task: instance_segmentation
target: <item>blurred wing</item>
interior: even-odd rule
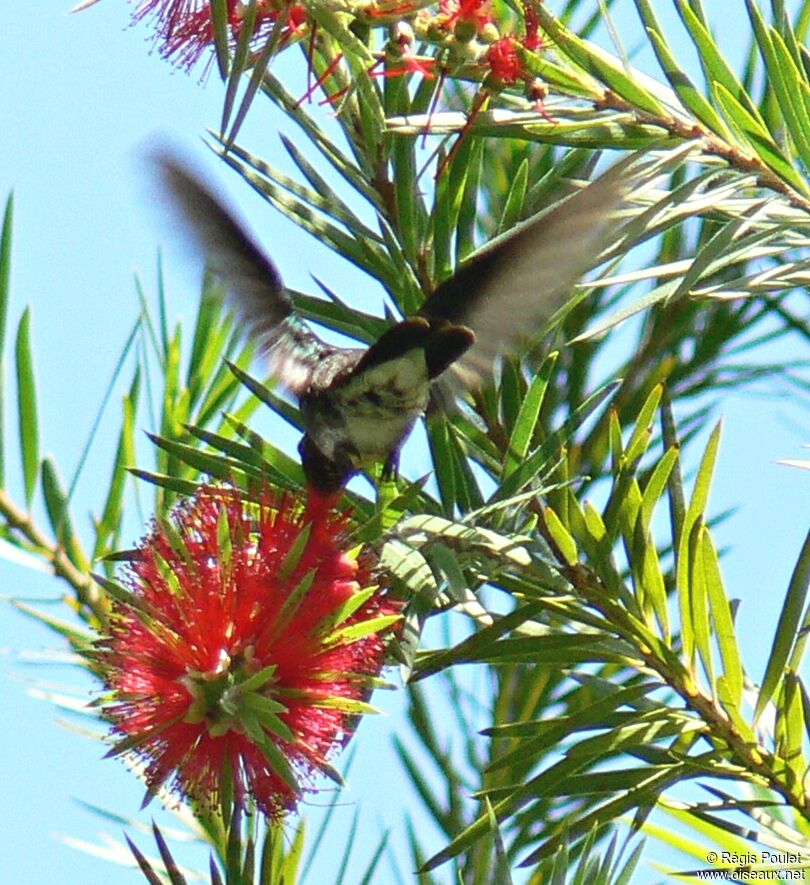
[[[616,166],[548,211],[494,240],[436,289],[418,312],[427,318],[444,318],[452,323],[469,327],[475,335],[475,342],[448,370],[443,378],[467,388],[474,387],[490,376],[497,356],[515,349],[520,342],[534,337],[571,296],[575,285],[594,264],[610,239],[611,229],[615,224],[612,214],[620,202],[628,181],[625,162]]]
[[[154,158],[163,185],[182,221],[182,233],[207,259],[210,268],[225,284],[232,303],[249,328],[249,334],[258,338],[269,359],[271,373],[290,391],[298,395],[308,386],[312,371],[324,353],[333,351],[308,328],[293,310],[277,268],[236,218],[196,175],[175,157],[167,153],[158,153]]]

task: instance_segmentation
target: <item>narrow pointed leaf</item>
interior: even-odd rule
[[[544,5],[540,5],[534,10],[542,27],[549,35],[556,45],[583,69],[596,77],[628,101],[634,104],[641,110],[656,116],[666,115],[666,109],[659,101],[622,67],[618,60],[594,44],[583,40],[567,28]]]
[[[490,503],[516,495],[531,479],[544,478],[545,471],[558,459],[561,448],[571,437],[585,420],[591,414],[609,397],[616,391],[621,382],[615,381],[604,386],[586,399],[584,403],[571,414],[560,428],[549,435],[545,441],[525,458],[522,462],[500,486],[490,499]]]
[[[526,456],[534,434],[549,380],[557,360],[557,355],[553,353],[543,364],[539,373],[533,380],[522,400],[518,414],[511,435],[502,474],[504,479],[514,472]]]
[[[700,531],[698,558],[709,600],[714,628],[714,634],[721,656],[727,696],[733,705],[739,709],[742,701],[744,674],[730,606],[723,585],[718,556],[708,529],[704,527]]]
[[[696,524],[704,518],[712,475],[719,445],[721,426],[719,422],[713,430],[703,455],[696,479],[691,500],[684,521],[679,540],[676,565],[678,594],[680,604],[682,637],[684,652],[687,659],[691,659],[695,650],[695,619],[698,614],[693,609],[693,589],[690,584],[690,565],[693,546],[693,531]],[[697,624],[700,629],[703,625],[702,621]]]
[[[21,455],[26,504],[30,510],[39,471],[39,433],[36,386],[31,348],[30,307],[25,309],[19,325],[16,344],[16,361],[19,425]]]
[[[127,843],[141,871],[148,882],[152,885],[165,885],[162,879],[157,873],[147,859],[132,841],[128,835],[124,834]]]
[[[805,539],[802,549],[792,574],[785,600],[774,635],[773,643],[757,700],[754,716],[755,723],[765,710],[776,691],[784,676],[785,666],[795,645],[794,658],[792,662],[798,666],[800,655],[805,646],[806,638],[799,639],[800,624],[810,585],[810,531]]]
[[[647,32],[660,65],[673,89],[685,107],[712,131],[727,140],[731,135],[722,119],[678,64],[665,37],[649,0],[635,0],[636,6],[645,24]]]

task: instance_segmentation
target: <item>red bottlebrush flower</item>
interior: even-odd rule
[[[490,0],[439,0],[440,13],[446,17],[447,25],[452,28],[459,23],[472,25],[474,33],[478,33],[487,24],[491,23],[493,19]]]
[[[516,41],[511,37],[507,36],[501,38],[490,45],[486,57],[486,62],[492,74],[505,84],[513,84],[523,78],[523,71],[521,61],[518,54]]]
[[[113,606],[109,635],[99,643],[99,658],[111,696],[104,708],[119,741],[112,753],[133,752],[144,764],[149,797],[164,785],[205,804],[218,802],[232,785],[236,798],[251,794],[262,812],[275,818],[294,808],[319,771],[329,773],[327,761],[349,738],[373,683],[383,665],[386,642],[398,620],[398,606],[373,585],[367,558],[345,551],[346,518],[329,512],[331,499],[313,496],[305,506],[291,495],[264,495],[260,502],[249,502],[239,490],[208,487],[173,512],[144,539]]]
[[[543,47],[543,40],[539,33],[539,22],[536,10],[531,3],[526,3],[524,8],[526,33],[522,43],[525,48],[531,51],[536,51]]]
[[[197,62],[205,50],[214,45],[214,33],[209,0],[142,0],[133,15],[136,22],[151,16],[155,20],[156,28],[155,40],[159,44],[161,56],[188,70]],[[293,0],[257,0],[256,13],[251,40],[253,44],[262,43],[281,20],[280,48],[303,27],[307,19],[306,8]],[[228,21],[232,40],[235,44],[247,17],[248,5],[240,0],[227,0]]]

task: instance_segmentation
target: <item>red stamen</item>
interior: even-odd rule
[[[311,30],[306,53],[307,65],[307,88],[306,93],[311,104],[311,95],[315,88],[312,83],[312,77],[314,69],[314,65],[313,61],[314,55],[314,44],[317,27],[317,23],[315,23]],[[296,106],[297,107],[300,105],[300,101]]]
[[[367,71],[370,77],[381,77],[386,78],[404,76],[410,73],[418,73],[427,79],[434,79],[436,76],[431,69],[436,63],[435,59],[430,58],[421,60],[413,56],[407,55],[403,55],[400,59],[403,67],[388,67],[383,70],[376,70],[385,59],[378,59]]]
[[[306,100],[311,98],[316,89],[322,86],[327,79],[335,72],[343,58],[343,53],[339,53],[324,71],[304,94],[295,104],[296,110]],[[324,102],[320,102],[319,104],[325,103],[331,99],[327,98]]]

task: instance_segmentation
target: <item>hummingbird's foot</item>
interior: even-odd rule
[[[393,451],[388,456],[383,466],[381,477],[381,482],[395,482],[398,477],[399,455],[399,451]]]
[[[398,520],[402,514],[398,509],[390,510],[390,505],[399,497],[398,480],[398,451],[390,453],[382,466],[375,464],[371,474],[375,480],[376,500],[376,505],[381,521],[380,525],[383,531],[388,531]]]

